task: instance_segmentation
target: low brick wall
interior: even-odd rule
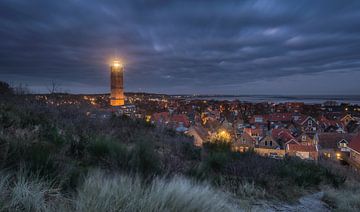
[[[285,150],[272,149],[262,148],[255,148],[254,151],[258,154],[264,156],[269,156],[270,154],[270,153],[279,155],[280,156],[284,157],[286,153]]]

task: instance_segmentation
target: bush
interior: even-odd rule
[[[154,144],[151,143],[146,141],[140,140],[135,145],[130,155],[131,155],[130,163],[131,169],[143,175],[143,176],[147,176],[159,173],[161,170],[161,164],[158,156],[154,148]]]
[[[103,159],[105,163],[106,162],[111,164],[117,166],[117,167],[128,168],[129,158],[129,154],[126,146],[123,144],[115,140],[108,138],[102,137],[98,137],[91,141],[87,147],[88,150],[91,156],[96,158],[99,159]]]
[[[8,83],[1,81],[0,82],[0,95],[6,95],[13,94],[13,90]]]
[[[278,175],[281,177],[290,179],[297,185],[301,187],[312,187],[319,186],[321,183],[325,184],[329,184],[333,186],[338,186],[346,180],[342,177],[334,174],[326,168],[323,167],[313,162],[304,161],[296,158],[292,158],[283,162],[281,167],[280,167]]]
[[[54,148],[47,143],[39,142],[33,143],[20,139],[11,137],[9,138],[3,138],[1,142],[2,147],[4,150],[3,154],[2,163],[3,167],[13,169],[18,169],[21,165],[26,167],[29,172],[35,173],[41,176],[48,177],[55,177],[58,170],[57,163],[54,157]]]
[[[112,141],[109,140],[101,137],[102,138],[96,138],[92,141],[91,141],[87,147],[87,149],[91,155],[92,156],[96,158],[102,158],[110,154],[112,143],[113,145]]]

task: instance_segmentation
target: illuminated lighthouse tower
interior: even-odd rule
[[[124,105],[125,101],[124,95],[123,76],[124,68],[120,61],[115,60],[111,65],[111,89],[110,102],[111,106],[120,106]]]

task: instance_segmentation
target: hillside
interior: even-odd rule
[[[324,208],[341,211],[345,210],[356,211],[360,209],[359,193],[360,189],[358,177],[349,170],[334,164],[303,161],[293,158],[278,160],[261,157],[252,152],[241,153],[231,152],[229,144],[220,140],[206,143],[202,149],[194,146],[192,138],[167,129],[156,127],[142,120],[134,120],[124,116],[113,116],[108,119],[94,119],[87,116],[78,106],[48,106],[34,99],[23,100],[20,95],[0,98],[0,206],[2,211],[180,211],[224,211],[255,210],[279,210],[283,207],[289,210],[298,210],[299,198],[323,192],[319,200]]]

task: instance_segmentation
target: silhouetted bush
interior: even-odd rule
[[[0,82],[0,95],[6,95],[13,94],[13,90],[8,83],[1,81]]]
[[[131,169],[132,169],[140,173],[144,176],[147,176],[159,173],[161,170],[160,160],[155,151],[152,143],[143,140],[139,140],[135,145],[130,155],[131,155],[130,163]]]

